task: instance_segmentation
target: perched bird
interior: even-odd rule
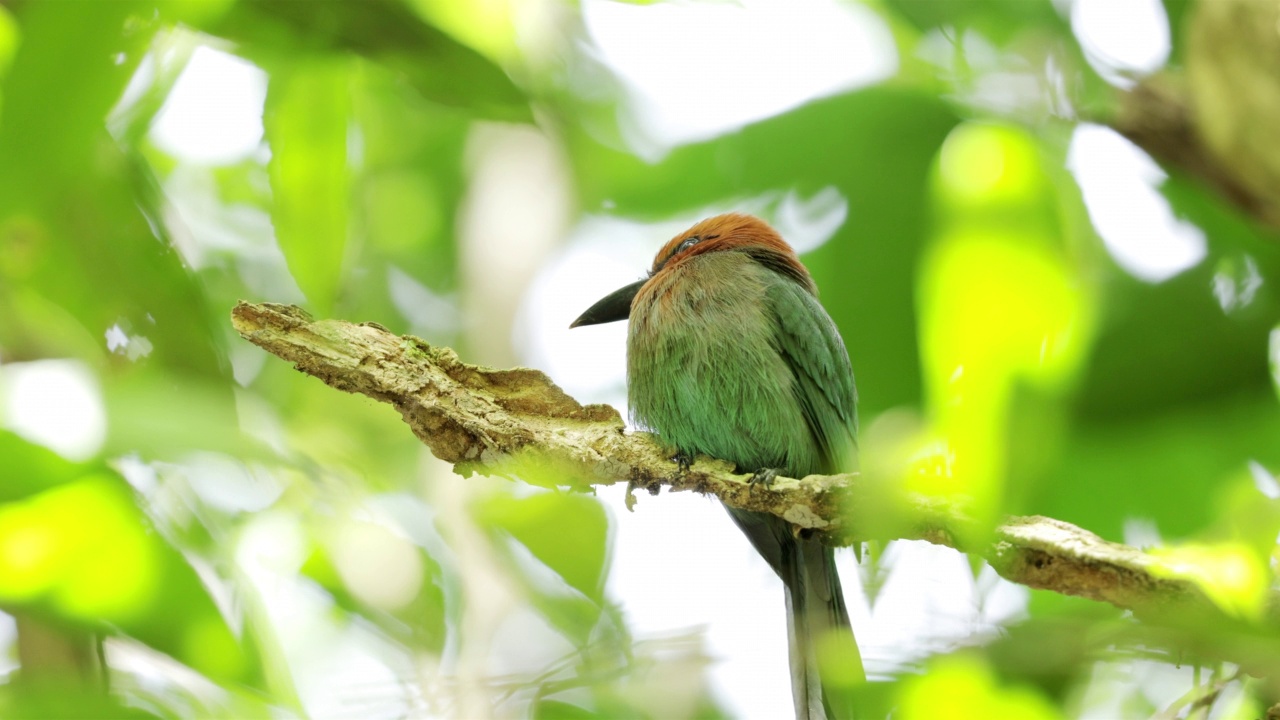
[[[848,471],[856,466],[856,390],[848,354],[835,325],[817,299],[817,287],[791,247],[763,220],[736,212],[706,219],[672,239],[659,251],[646,278],[609,294],[582,314],[571,327],[629,319],[627,366],[629,404],[635,423],[654,432],[686,466],[697,453],[735,462],[740,472],[753,472],[757,481],[769,482],[776,473],[792,477]],[[832,551],[776,516],[727,508],[733,519],[785,585],[793,694],[797,718],[812,720],[850,717],[847,682],[864,678]],[[844,681],[837,692],[832,677]]]

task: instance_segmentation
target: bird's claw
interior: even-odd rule
[[[764,468],[755,472],[747,482],[751,485],[760,485],[766,488],[770,487],[775,479],[779,474],[778,469],[772,468]]]
[[[670,458],[672,462],[676,463],[681,473],[689,471],[694,463],[694,456],[683,451],[678,451]]]

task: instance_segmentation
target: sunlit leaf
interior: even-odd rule
[[[1280,535],[1280,485],[1274,473],[1261,463],[1255,460],[1249,463],[1249,467],[1220,482],[1213,503],[1214,522],[1204,537],[1229,537],[1235,542],[1250,547],[1256,555],[1267,557],[1280,552],[1280,544],[1276,543]]]
[[[257,682],[256,663],[230,630],[187,561],[157,535],[135,505],[132,489],[112,472],[97,469],[22,500],[0,504],[0,604],[35,608],[71,623],[92,627],[113,626],[219,680]]]
[[[0,77],[2,77],[8,69],[20,40],[20,35],[17,24],[7,9],[0,8]]]
[[[333,306],[343,274],[348,231],[349,205],[348,139],[350,119],[349,62],[340,60],[306,65],[289,72],[277,72],[271,77],[263,123],[272,154],[269,166],[273,194],[272,217],[278,242],[296,281],[320,313],[328,313]]]
[[[920,276],[921,345],[930,419],[945,449],[945,471],[912,475],[911,480],[923,492],[958,495],[973,499],[977,516],[991,521],[1002,508],[1012,464],[1011,448],[1025,445],[1045,454],[1046,442],[1058,430],[1050,420],[1030,434],[1026,422],[1052,414],[1053,399],[1066,395],[1088,355],[1094,328],[1094,302],[1089,287],[1075,278],[1054,229],[1047,178],[1034,140],[1022,132],[1008,127],[968,125],[956,129],[941,150],[936,185],[940,208],[939,231]],[[1015,431],[1022,433],[1017,443],[1009,441]]]
[[[481,0],[474,2],[460,3],[447,0],[411,0],[410,6],[438,28],[494,60],[517,59],[519,52],[517,22],[519,18],[520,0]]]
[[[1252,620],[1261,620],[1265,612],[1272,577],[1268,565],[1268,558],[1259,556],[1251,547],[1238,543],[1220,543],[1216,544],[1188,543],[1182,545],[1153,549],[1148,552],[1158,561],[1153,569],[1157,574],[1167,577],[1188,580],[1194,583],[1220,608],[1228,614]]]
[[[902,683],[899,693],[899,704],[895,716],[907,720],[921,720],[938,717],[938,702],[946,702],[946,716],[958,720],[987,720],[991,718],[1019,718],[1023,720],[1050,720],[1063,717],[1043,696],[1026,687],[1000,685],[989,668],[978,658],[968,655],[954,655],[933,661],[926,674],[910,678]]]

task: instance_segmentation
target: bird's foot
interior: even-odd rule
[[[682,451],[678,451],[670,458],[672,462],[676,463],[681,473],[687,472],[691,468],[694,463],[694,455]]]
[[[778,469],[774,468],[763,468],[755,472],[747,482],[751,485],[760,485],[766,488],[770,487],[776,477],[780,474]]]

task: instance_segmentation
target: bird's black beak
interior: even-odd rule
[[[641,280],[614,291],[591,306],[570,325],[571,329],[581,326],[608,323],[628,319],[630,312],[632,300],[647,280]]]

